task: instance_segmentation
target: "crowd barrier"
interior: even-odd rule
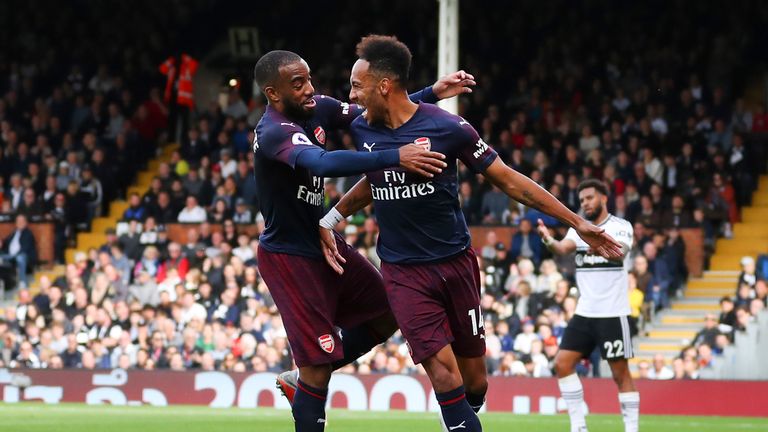
[[[125,405],[204,405],[223,408],[234,407],[244,408],[271,407],[289,409],[288,403],[275,388],[275,373],[250,373],[149,371],[23,370],[0,370],[0,395],[5,403],[36,401],[52,404],[67,402],[73,403]],[[642,414],[664,415],[763,416],[768,414],[768,393],[765,381],[696,381],[690,380],[660,381],[641,380],[636,383],[642,396],[641,409]],[[329,400],[332,407],[354,410],[386,411],[392,409],[402,409],[413,412],[438,411],[438,405],[427,378],[423,376],[393,375],[352,375],[334,374],[329,391]],[[567,411],[554,378],[490,377],[485,410],[523,414],[535,413],[549,415]],[[619,414],[616,385],[610,379],[584,379],[585,400],[589,412]]]

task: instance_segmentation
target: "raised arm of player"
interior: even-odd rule
[[[483,172],[490,181],[515,200],[525,205],[536,209],[556,218],[563,223],[575,229],[580,237],[592,248],[594,252],[608,259],[615,260],[623,256],[622,246],[600,228],[580,217],[567,208],[556,198],[529,178],[510,168],[498,158]]]
[[[326,261],[332,269],[338,273],[343,275],[343,269],[342,264],[346,262],[339,252],[333,232],[333,228],[344,218],[355,213],[370,204],[373,200],[369,181],[365,177],[354,185],[328,213],[319,223],[319,229],[321,248]]]

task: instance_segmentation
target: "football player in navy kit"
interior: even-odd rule
[[[371,170],[320,222],[322,228],[332,228],[341,219],[373,202],[375,214],[381,230],[377,245],[388,299],[399,326],[409,345],[414,362],[424,365],[434,388],[446,430],[462,429],[471,432],[483,430],[476,413],[483,404],[487,383],[484,359],[485,344],[480,297],[479,269],[458,199],[457,159],[473,170],[483,174],[503,191],[516,200],[553,216],[575,229],[598,254],[617,257],[621,247],[598,228],[570,211],[555,198],[528,178],[506,166],[466,121],[435,106],[409,100],[405,90],[411,59],[410,49],[393,37],[372,35],[364,38],[357,46],[358,59],[352,70],[350,98],[367,108],[367,113],[352,122],[351,132],[358,150],[365,153],[387,152],[413,142],[445,155],[448,166],[432,178],[406,172],[396,167]],[[338,271],[345,266],[343,258],[335,254],[336,243],[330,231],[320,229],[330,265]]]
[[[291,403],[298,432],[322,431],[325,423],[325,399],[331,371],[352,361],[391,335],[397,327],[387,303],[381,276],[372,265],[339,237],[337,247],[350,269],[341,276],[324,265],[316,221],[323,215],[323,176],[345,176],[387,167],[399,167],[422,176],[432,177],[444,167],[443,156],[416,144],[376,154],[364,154],[353,151],[324,151],[326,131],[347,127],[363,110],[358,106],[341,102],[329,97],[314,95],[309,67],[301,57],[289,51],[273,51],[260,58],[255,67],[255,79],[270,103],[256,128],[253,148],[258,200],[267,226],[261,236],[258,253],[259,269],[283,318],[292,352],[300,373],[300,379],[292,372],[277,381]],[[449,97],[470,90],[465,86],[474,84],[470,74],[458,72],[441,79],[433,85],[413,95],[414,100],[436,101],[438,97]]]

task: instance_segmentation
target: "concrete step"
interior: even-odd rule
[[[766,190],[768,190],[768,176],[764,175],[761,175],[758,181],[758,185],[759,189]]]
[[[759,191],[753,194],[752,202],[752,206],[755,207],[768,207],[768,193],[765,193],[765,191]]]
[[[660,339],[670,339],[691,340],[693,339],[698,330],[688,330],[666,329],[660,329],[656,330],[650,330],[648,333],[648,338],[655,340]]]
[[[94,233],[104,233],[106,229],[115,227],[117,219],[110,217],[100,217],[92,220],[91,226],[91,231]]]
[[[136,183],[138,184],[145,185],[149,185],[154,177],[157,175],[156,172],[143,171],[139,173],[138,172]]]
[[[154,160],[149,161],[147,165],[146,171],[155,173],[158,172],[159,167],[161,163],[161,161],[156,159],[152,159]]]
[[[749,238],[765,240],[768,236],[768,225],[763,220],[763,223],[757,222],[759,223],[736,223],[734,226],[734,238]]]
[[[136,185],[132,186],[127,189],[127,197],[130,197],[133,193],[137,193],[139,196],[143,196],[149,189],[149,185],[145,185]],[[117,217],[122,217],[122,213],[121,215],[113,215]]]
[[[710,280],[727,280],[725,279],[735,280],[740,275],[740,270],[708,270],[704,272],[703,279]]]
[[[669,323],[665,323],[661,322],[649,324],[646,329],[648,331],[664,330],[687,331],[692,331],[697,332],[701,329],[703,322],[703,318],[696,321],[687,322]]]
[[[684,293],[686,298],[709,298],[727,296],[731,295],[735,293],[735,289],[731,288],[724,288],[726,289],[721,289],[695,290],[688,290]]]
[[[739,255],[752,255],[754,256],[768,251],[768,238],[764,239],[744,237],[739,237],[731,239],[721,239],[717,241],[715,250],[716,254]]]
[[[109,212],[110,217],[114,217],[118,218],[122,216],[122,215],[129,206],[127,201],[118,200],[110,203]]]
[[[706,303],[676,303],[672,305],[672,310],[677,311],[687,311],[710,312],[714,313],[719,311],[719,306],[717,302],[708,302]]]
[[[659,319],[660,324],[665,326],[682,325],[689,325],[700,324],[703,322],[703,318],[704,314],[701,314],[701,316],[672,315],[664,316]]]
[[[731,255],[722,254],[717,252],[711,257],[710,264],[710,269],[715,270],[726,270],[737,271],[741,268],[740,263],[741,258],[745,255],[741,254]]]
[[[703,279],[692,279],[687,282],[687,290],[696,289],[717,289],[725,287],[735,287],[736,283],[737,277],[732,278],[722,278],[714,279],[716,278]]]
[[[742,221],[745,223],[763,223],[768,222],[768,207],[746,207],[742,209]]]
[[[685,345],[681,341],[676,341],[672,342],[639,342],[637,351],[643,356],[647,358],[659,353],[666,355],[677,355]]]

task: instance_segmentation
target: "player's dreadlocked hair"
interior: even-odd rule
[[[374,35],[363,37],[356,47],[356,53],[359,58],[370,63],[370,70],[375,73],[381,73],[394,80],[400,80],[403,85],[407,82],[411,63],[412,55],[408,47],[394,36]]]
[[[266,86],[274,84],[277,80],[279,76],[279,69],[286,65],[301,61],[303,59],[297,54],[289,51],[279,50],[273,50],[262,56],[257,62],[254,69],[254,76],[258,86],[263,90]]]
[[[577,192],[581,192],[582,190],[590,188],[594,188],[598,192],[605,196],[608,196],[608,190],[604,182],[591,178],[593,179],[588,179],[583,181],[579,184],[577,188]]]

